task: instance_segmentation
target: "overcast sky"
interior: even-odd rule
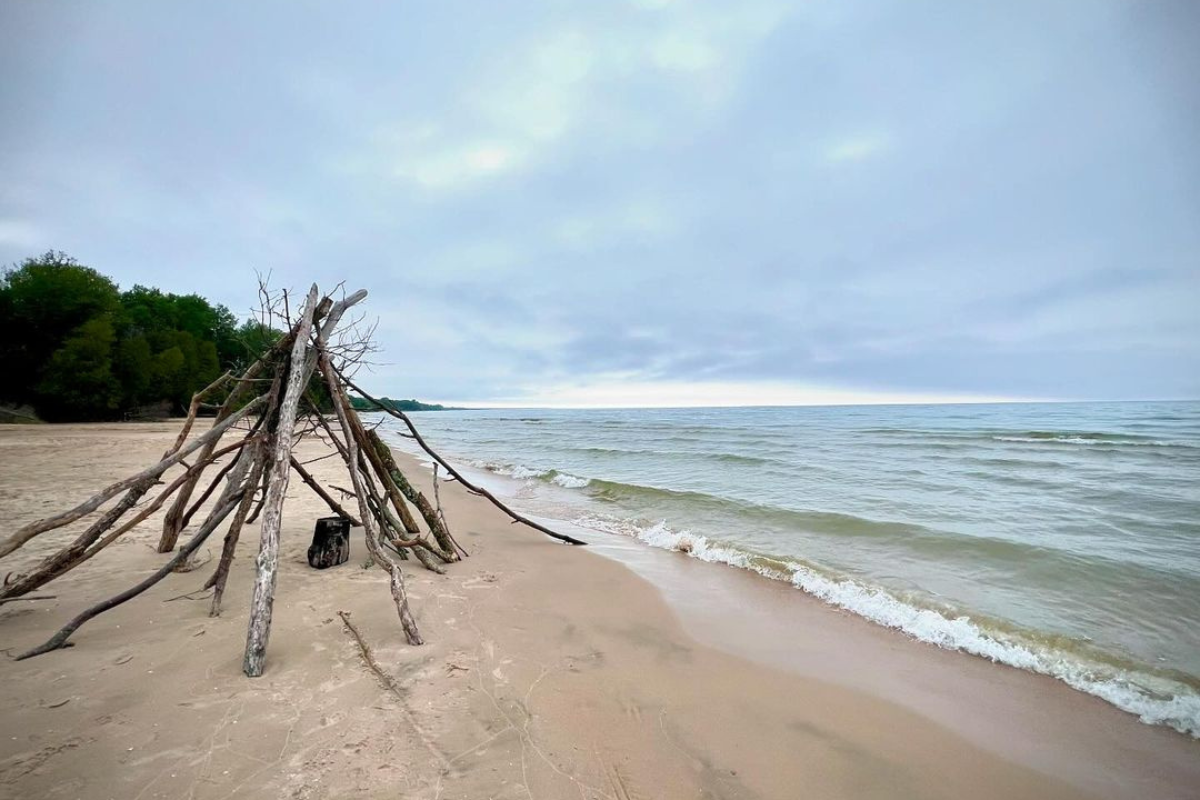
[[[368,288],[384,364],[363,381],[382,394],[457,402],[535,404],[720,404],[952,398],[1170,398],[1200,394],[1200,3],[1039,0],[1032,2],[822,2],[642,0],[638,2],[206,3],[8,2],[0,8],[0,261],[6,265],[53,247],[118,280],[198,293],[245,313],[255,299],[254,269],[272,272],[274,285],[304,290],[311,281]]]

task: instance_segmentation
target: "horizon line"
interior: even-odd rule
[[[644,405],[556,405],[476,404],[438,400],[427,402],[445,406],[445,410],[650,410],[723,409],[741,408],[749,409],[882,407],[940,406],[1025,405],[1050,404],[1139,403],[1200,402],[1200,397],[1179,398],[1069,399],[992,399],[978,400],[964,399],[925,401],[895,401],[832,403],[808,403],[728,404],[676,405],[666,404]]]

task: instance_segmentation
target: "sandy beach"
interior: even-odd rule
[[[72,638],[76,646],[22,662],[0,659],[0,798],[418,797],[423,798],[1183,798],[1200,796],[1200,743],[1127,714],[1052,680],[922,644],[831,609],[779,584],[614,538],[583,548],[562,545],[509,520],[453,483],[440,489],[450,527],[472,556],[441,577],[414,566],[406,570],[410,600],[427,645],[405,646],[383,571],[366,568],[361,529],[354,529],[351,562],[322,572],[304,561],[314,520],[328,511],[294,476],[284,511],[282,562],[266,675],[252,681],[240,673],[254,545],[240,551],[220,618],[209,618],[207,601],[181,596],[200,587],[212,566],[170,577],[151,591],[88,624]],[[0,427],[0,507],[6,530],[62,509],[158,458],[178,429],[178,423]],[[0,606],[0,647],[10,654],[35,646],[86,605],[129,586],[163,563],[153,549],[161,517],[155,516],[86,565],[45,589],[57,599]],[[36,539],[8,558],[4,571],[23,571],[71,535],[61,530]],[[347,612],[395,683],[388,689],[368,668],[337,612]],[[310,466],[319,481],[344,485],[339,460],[327,459]],[[432,475],[407,455],[396,455],[408,475],[428,491]],[[320,442],[304,441],[297,452],[303,460],[324,454]]]

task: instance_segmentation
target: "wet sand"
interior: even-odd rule
[[[508,521],[485,502],[448,483],[441,490],[450,526],[473,557],[438,576],[414,566],[406,570],[413,610],[427,645],[405,646],[382,570],[362,568],[366,550],[356,528],[350,564],[315,572],[304,561],[313,522],[327,510],[300,481],[292,480],[285,509],[281,571],[266,676],[250,681],[240,671],[257,526],[246,529],[221,618],[208,618],[208,602],[178,596],[200,587],[212,566],[169,578],[150,592],[88,624],[72,637],[77,646],[23,662],[0,661],[0,797],[179,798],[267,797],[614,798],[1194,797],[1200,784],[1199,744],[1167,730],[1155,729],[1060,684],[910,641],[748,575],[610,539],[587,549],[565,546]],[[156,460],[178,426],[167,424],[0,427],[0,507],[6,530],[79,502],[101,486]],[[0,647],[17,652],[41,641],[87,604],[129,586],[163,562],[153,551],[161,517],[156,516],[88,564],[46,588],[57,600],[0,606]],[[347,610],[401,690],[391,693],[368,671],[336,612]],[[71,536],[65,531],[42,536],[8,558],[2,569],[19,571]],[[323,482],[346,485],[335,458],[310,467]],[[411,479],[428,491],[429,473],[398,454]],[[323,454],[320,443],[304,442],[304,459]]]

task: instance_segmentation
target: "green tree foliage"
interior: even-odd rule
[[[118,345],[114,354],[114,370],[122,389],[121,407],[129,409],[136,408],[149,403],[153,394],[151,390],[153,378],[154,355],[146,336],[135,335],[123,339]]]
[[[37,388],[39,402],[37,407],[43,417],[53,420],[79,420],[100,419],[112,416],[119,408],[123,390],[113,370],[113,350],[116,337],[110,315],[106,313],[88,320],[73,331],[53,354],[41,372],[43,376]]]
[[[380,405],[404,412],[421,411],[460,410],[438,404],[430,404],[421,402],[414,399],[402,400],[395,400],[385,397],[379,399],[379,406],[361,397],[351,397],[351,404],[354,409],[360,411],[369,411],[380,410]]]
[[[60,252],[49,252],[4,271],[0,278],[0,369],[6,377],[0,384],[0,401],[33,405],[46,419],[65,420],[113,419],[141,407],[166,402],[177,412],[185,408],[194,392],[213,381],[225,369],[246,367],[277,339],[280,333],[252,320],[241,324],[230,310],[196,295],[177,295],[138,285],[122,293],[113,281]]]
[[[79,264],[63,253],[49,252],[40,257],[28,259],[18,268],[6,271],[0,284],[0,369],[5,376],[3,399],[21,404],[37,404],[41,373],[48,365],[53,354],[87,321],[98,316],[116,314],[120,308],[120,299],[116,284],[97,272]]]

